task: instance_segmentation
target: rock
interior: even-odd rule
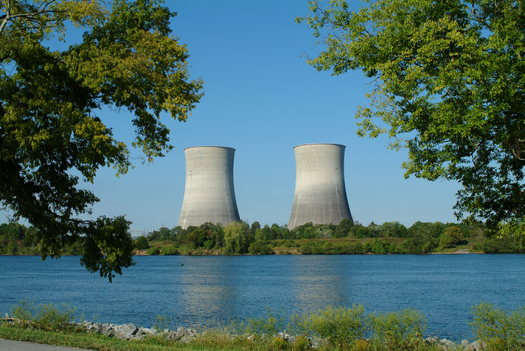
[[[155,333],[153,329],[148,328],[140,327],[138,332],[137,333],[141,332],[140,333],[142,334],[147,335],[154,335]]]
[[[478,351],[487,349],[486,348],[486,344],[483,341],[479,340],[477,340],[475,341],[468,346],[471,346],[472,348],[472,350]]]
[[[113,328],[115,337],[119,339],[128,340],[132,338],[138,331],[139,329],[135,326],[132,324],[125,324],[123,325],[118,325]]]
[[[470,342],[467,340],[462,340],[461,343],[461,347],[466,348],[470,346]]]
[[[440,343],[444,351],[453,350],[457,349],[455,343],[445,338],[440,341]]]
[[[102,325],[99,323],[94,323],[85,321],[82,325],[85,329],[88,332],[102,333]]]
[[[183,334],[178,332],[179,331],[169,331],[169,332],[165,334],[166,339],[171,340],[178,340],[182,338]]]
[[[113,326],[109,323],[104,323],[106,324],[102,324],[101,329],[101,333],[105,335],[110,336],[114,335],[114,331]]]
[[[425,340],[426,343],[430,345],[434,345],[440,343],[440,341],[439,337],[435,336],[433,337],[427,337]]]
[[[278,336],[282,338],[282,339],[286,341],[290,341],[291,336],[285,329],[283,332],[277,333]]]

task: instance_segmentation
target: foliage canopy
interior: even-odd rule
[[[37,229],[42,256],[59,257],[65,244],[80,240],[83,244],[82,264],[92,272],[98,271],[111,280],[113,272],[121,274],[121,268],[132,265],[132,241],[128,232],[130,223],[123,216],[86,221],[79,218],[82,214],[90,212],[90,206],[100,200],[91,192],[77,188],[80,180],[92,182],[99,167],[113,166],[119,174],[126,173],[130,165],[128,145],[114,138],[111,130],[104,122],[104,116],[96,114],[104,107],[128,110],[133,117],[131,122],[137,130],[133,146],[142,149],[149,162],[169,150],[169,129],[160,121],[161,113],[168,112],[175,120],[184,121],[201,97],[202,81],[189,79],[186,60],[188,56],[186,47],[170,34],[169,21],[175,14],[155,0],[113,0],[110,9],[103,0],[1,0],[0,8],[0,206],[11,209],[15,218],[24,218]],[[50,38],[64,39],[67,27],[73,25],[85,28],[82,40],[65,50],[52,50],[48,44]]]
[[[470,220],[485,221],[490,228],[507,225],[524,232],[521,223],[525,214],[524,169],[525,163],[525,4],[520,1],[458,0],[444,1],[422,0],[364,0],[364,5],[352,10],[345,0],[332,0],[325,6],[320,1],[310,0],[309,7],[311,12],[308,16],[297,18],[297,22],[305,22],[321,40],[319,44],[322,50],[318,56],[309,58],[308,63],[319,70],[331,70],[334,76],[352,70],[360,70],[372,80],[373,88],[368,96],[371,105],[359,107],[356,117],[360,118],[358,135],[374,137],[384,133],[392,138],[391,148],[406,147],[410,157],[403,165],[406,177],[413,175],[433,181],[438,179],[457,180],[463,187],[457,192],[456,215],[460,219],[467,213]]]

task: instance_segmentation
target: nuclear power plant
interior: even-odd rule
[[[290,230],[311,221],[314,224],[338,224],[344,219],[352,220],[346,194],[344,176],[344,156],[345,146],[337,144],[305,144],[294,147],[296,166],[296,182],[294,200],[288,226]]]
[[[186,180],[184,197],[178,225],[185,229],[191,226],[199,226],[206,222],[226,224],[240,220],[234,191],[233,170],[233,162],[235,149],[227,147],[205,146],[187,148],[184,150],[186,161]]]

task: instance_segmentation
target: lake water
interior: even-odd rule
[[[396,311],[408,308],[418,309],[427,316],[429,326],[426,333],[458,341],[464,338],[472,339],[471,328],[467,323],[472,319],[470,307],[481,302],[490,302],[502,309],[514,309],[525,304],[525,255],[514,254],[496,255],[340,255],[268,256],[138,256],[134,258],[137,264],[115,277],[112,283],[86,271],[79,263],[79,257],[63,257],[58,260],[48,259],[42,262],[38,256],[0,256],[0,312],[3,316],[13,305],[24,299],[36,303],[70,304],[77,308],[78,315],[84,314],[86,320],[93,320],[95,314],[98,322],[127,323],[148,327],[152,326],[156,316],[160,314],[172,319],[170,327],[204,325],[208,326],[235,318],[264,316],[269,306],[275,313],[281,310],[286,314],[307,313],[329,306],[349,306],[362,303],[366,312]]]

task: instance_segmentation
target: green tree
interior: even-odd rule
[[[251,243],[249,247],[248,252],[253,255],[265,255],[272,254],[273,252],[272,248],[267,244],[263,241],[257,240],[252,243]]]
[[[259,222],[258,221],[254,221],[256,222],[253,222],[250,228],[250,234],[253,236],[255,236],[258,230],[260,230],[261,226]]]
[[[443,233],[440,237],[440,241],[439,243],[441,247],[447,248],[452,247],[456,244],[454,239],[448,234],[447,233]]]
[[[399,238],[408,236],[407,235],[407,230],[405,226],[397,221],[393,222],[386,222],[382,224],[380,230],[381,236],[390,237],[399,237]]]
[[[353,224],[352,220],[348,219],[343,219],[337,226],[334,232],[334,238],[341,238],[349,236],[351,232],[353,225]]]
[[[93,182],[98,168],[112,165],[120,175],[126,173],[130,164],[128,146],[113,137],[112,131],[97,113],[103,107],[128,110],[133,117],[131,122],[137,130],[133,146],[142,149],[148,162],[170,150],[168,128],[160,121],[161,113],[168,112],[175,119],[184,121],[200,98],[201,80],[189,80],[186,60],[188,56],[186,47],[170,34],[169,21],[175,15],[155,0],[114,0],[110,9],[103,0],[6,0],[0,3],[0,206],[11,209],[15,219],[23,217],[38,230],[36,239],[41,246],[42,258],[59,257],[66,244],[82,240],[82,264],[92,272],[96,271],[111,280],[113,272],[121,274],[123,268],[132,265],[132,240],[128,231],[130,222],[121,217],[111,218],[102,217],[91,221],[80,219],[81,215],[90,212],[90,207],[99,200],[92,192],[78,188],[79,180]],[[46,41],[54,36],[63,39],[66,32],[66,23],[85,28],[82,40],[63,50],[52,50]]]
[[[456,214],[459,219],[468,214],[467,218],[473,221],[486,221],[488,227],[498,230],[498,224],[520,225],[525,215],[525,186],[524,182],[525,150],[525,62],[524,57],[525,5],[518,1],[458,0],[446,1],[422,0],[365,0],[362,6],[352,10],[345,0],[332,0],[326,7],[317,0],[309,0],[310,16],[296,18],[299,23],[305,21],[316,37],[322,37],[319,56],[309,58],[308,63],[319,70],[331,70],[334,76],[352,70],[360,70],[373,81],[373,89],[369,95],[370,105],[359,108],[356,117],[361,119],[358,135],[374,137],[384,133],[393,138],[390,147],[394,149],[408,148],[409,158],[403,165],[406,170],[405,177],[412,175],[430,180],[444,179],[458,181],[463,187],[457,192]],[[525,229],[516,234],[525,235]]]
[[[239,253],[243,253],[243,249],[245,241],[245,235],[248,229],[247,224],[245,227],[244,223],[239,221],[240,222],[233,222],[229,224],[224,227],[224,237],[226,252]]]
[[[208,239],[205,230],[200,228],[194,230],[187,236],[187,240],[194,245],[195,249],[203,246],[205,241]]]
[[[458,244],[462,242],[464,238],[464,236],[463,232],[459,226],[451,226],[447,228],[446,228],[444,232],[444,235],[448,235],[451,239],[453,244],[454,245]]]
[[[149,244],[147,240],[144,236],[139,236],[141,237],[138,237],[135,243],[137,249],[140,250],[144,250],[149,248]]]

